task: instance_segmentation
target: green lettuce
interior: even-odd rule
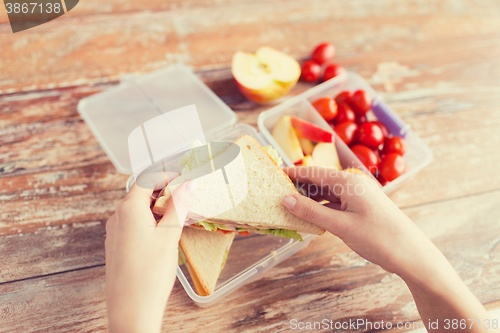
[[[217,230],[217,226],[215,226],[215,224],[209,222],[203,221],[199,221],[201,222],[195,223],[195,225],[202,226],[207,230],[210,231],[215,231]]]
[[[301,235],[295,230],[277,229],[255,229],[259,232],[263,234],[271,235],[288,238],[295,239],[299,239],[297,240],[303,241],[303,239]]]
[[[270,157],[281,167],[283,163],[283,161],[281,157],[277,151],[271,146],[270,145],[263,147],[263,148]]]
[[[232,230],[224,225],[224,224],[215,223],[204,221],[199,222],[195,223],[195,225],[202,226],[207,230],[210,231],[216,231],[217,229],[218,228],[224,230]]]

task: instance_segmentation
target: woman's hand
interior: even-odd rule
[[[322,205],[304,196],[298,195],[284,198],[283,204],[293,214],[303,219],[322,227],[340,238],[354,251],[367,260],[380,266],[386,270],[403,276],[412,275],[416,264],[427,261],[429,257],[440,253],[430,240],[424,234],[382,191],[375,181],[363,174],[338,171],[319,167],[298,167],[283,169],[293,181],[304,184],[313,199],[320,200],[328,200],[332,204]]]
[[[301,195],[285,196],[282,203],[294,215],[322,227],[340,238],[354,251],[369,261],[378,265],[390,272],[396,273],[405,281],[414,297],[418,309],[425,325],[431,322],[439,322],[437,329],[427,327],[428,331],[437,332],[448,332],[445,325],[446,320],[468,321],[473,319],[484,324],[466,328],[463,332],[495,332],[489,314],[460,279],[444,256],[415,224],[406,216],[397,207],[382,191],[376,182],[362,174],[356,174],[317,167],[300,167],[283,169],[293,181],[306,184],[309,194],[316,200],[328,200],[333,209]],[[490,323],[487,330],[485,323]]]
[[[176,200],[169,200],[165,213],[157,224],[150,208],[153,190],[165,187],[167,183],[177,176],[174,172],[157,177],[153,174],[148,174],[139,179],[122,201],[118,204],[115,214],[107,221],[105,246],[106,254],[106,297],[108,310],[109,332],[159,332],[165,307],[175,280],[178,254],[178,243],[184,222],[196,190],[196,181],[191,181],[180,185],[173,194]]]

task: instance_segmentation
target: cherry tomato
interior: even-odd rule
[[[306,82],[315,82],[319,79],[321,71],[321,66],[317,63],[313,61],[308,60],[303,63],[301,71],[301,79]]]
[[[384,179],[388,181],[392,181],[406,172],[407,166],[405,161],[401,155],[394,153],[389,153],[383,157],[379,167],[380,176]]]
[[[315,108],[321,115],[326,121],[330,121],[334,119],[337,115],[337,106],[335,102],[331,99],[329,98],[321,98],[312,103],[312,104]]]
[[[367,147],[362,145],[355,145],[350,148],[353,152],[358,158],[373,175],[377,170],[378,162],[377,157],[374,151]]]
[[[378,163],[380,163],[382,158],[384,155],[381,150],[377,149],[374,150],[376,156],[377,156]]]
[[[341,102],[349,104],[352,96],[352,93],[349,91],[344,91],[340,93],[335,97],[335,101],[338,103],[342,103]]]
[[[356,113],[362,115],[366,113],[371,107],[372,101],[370,96],[366,91],[362,90],[358,90],[352,95],[350,103],[351,106]]]
[[[391,136],[391,135],[387,128],[384,124],[379,121],[375,121],[374,123],[378,125],[381,129],[383,133],[385,138],[390,138]]]
[[[322,81],[326,81],[341,74],[345,72],[345,69],[341,66],[337,64],[330,64],[325,68]]]
[[[373,122],[367,122],[359,126],[356,137],[356,142],[364,145],[372,149],[377,149],[378,146],[384,142],[384,137],[383,133],[381,129],[378,125]]]
[[[321,65],[333,59],[333,58],[335,54],[335,49],[333,45],[329,43],[325,42],[320,44],[314,49],[310,59]]]
[[[247,231],[239,231],[239,235],[244,236],[250,236],[250,233]]]
[[[376,178],[379,183],[383,186],[384,186],[388,183],[390,182],[386,181],[379,173]]]
[[[354,111],[352,110],[348,104],[341,102],[342,103],[337,103],[337,107],[338,111],[336,118],[334,120],[335,124],[339,124],[347,121],[354,122],[356,118]]]
[[[405,154],[406,150],[406,144],[405,140],[401,137],[393,137],[391,138],[385,139],[383,149],[383,153],[385,154],[394,153],[398,154],[402,156]]]
[[[347,145],[351,145],[355,136],[355,133],[358,127],[355,122],[351,121],[345,121],[347,122],[340,123],[334,126],[333,128],[334,130],[337,134]]]
[[[368,122],[367,116],[365,115],[361,115],[357,114],[356,116],[356,120],[355,121],[358,125],[359,126],[360,126],[365,123]]]

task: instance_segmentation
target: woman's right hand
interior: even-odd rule
[[[407,278],[419,278],[415,275],[431,263],[441,262],[446,259],[427,237],[383,192],[376,182],[365,175],[360,173],[352,173],[317,167],[297,167],[283,169],[295,183],[303,183],[313,199],[300,195],[287,196],[283,200],[283,204],[292,214],[321,227],[342,239],[351,249],[367,260],[380,266],[386,270]],[[332,203],[324,205],[318,203],[323,198]]]
[[[316,200],[325,199],[331,202],[330,208],[300,194],[283,197],[283,204],[294,215],[322,227],[340,238],[354,251],[367,260],[380,266],[386,270],[398,274],[406,282],[415,300],[418,309],[428,331],[437,332],[448,332],[444,323],[453,320],[468,322],[473,319],[479,324],[467,328],[462,332],[492,332],[497,330],[485,309],[460,279],[444,256],[425,235],[382,191],[376,182],[365,175],[317,167],[300,167],[283,169],[294,182],[307,184],[309,194]],[[427,327],[430,322],[441,323],[436,327]]]

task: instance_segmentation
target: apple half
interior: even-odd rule
[[[239,51],[233,54],[231,70],[239,89],[244,96],[250,100],[257,103],[266,103],[276,99],[287,93],[297,82],[301,73],[300,65],[294,58],[284,53],[267,46],[264,46],[259,48],[255,54]]]

